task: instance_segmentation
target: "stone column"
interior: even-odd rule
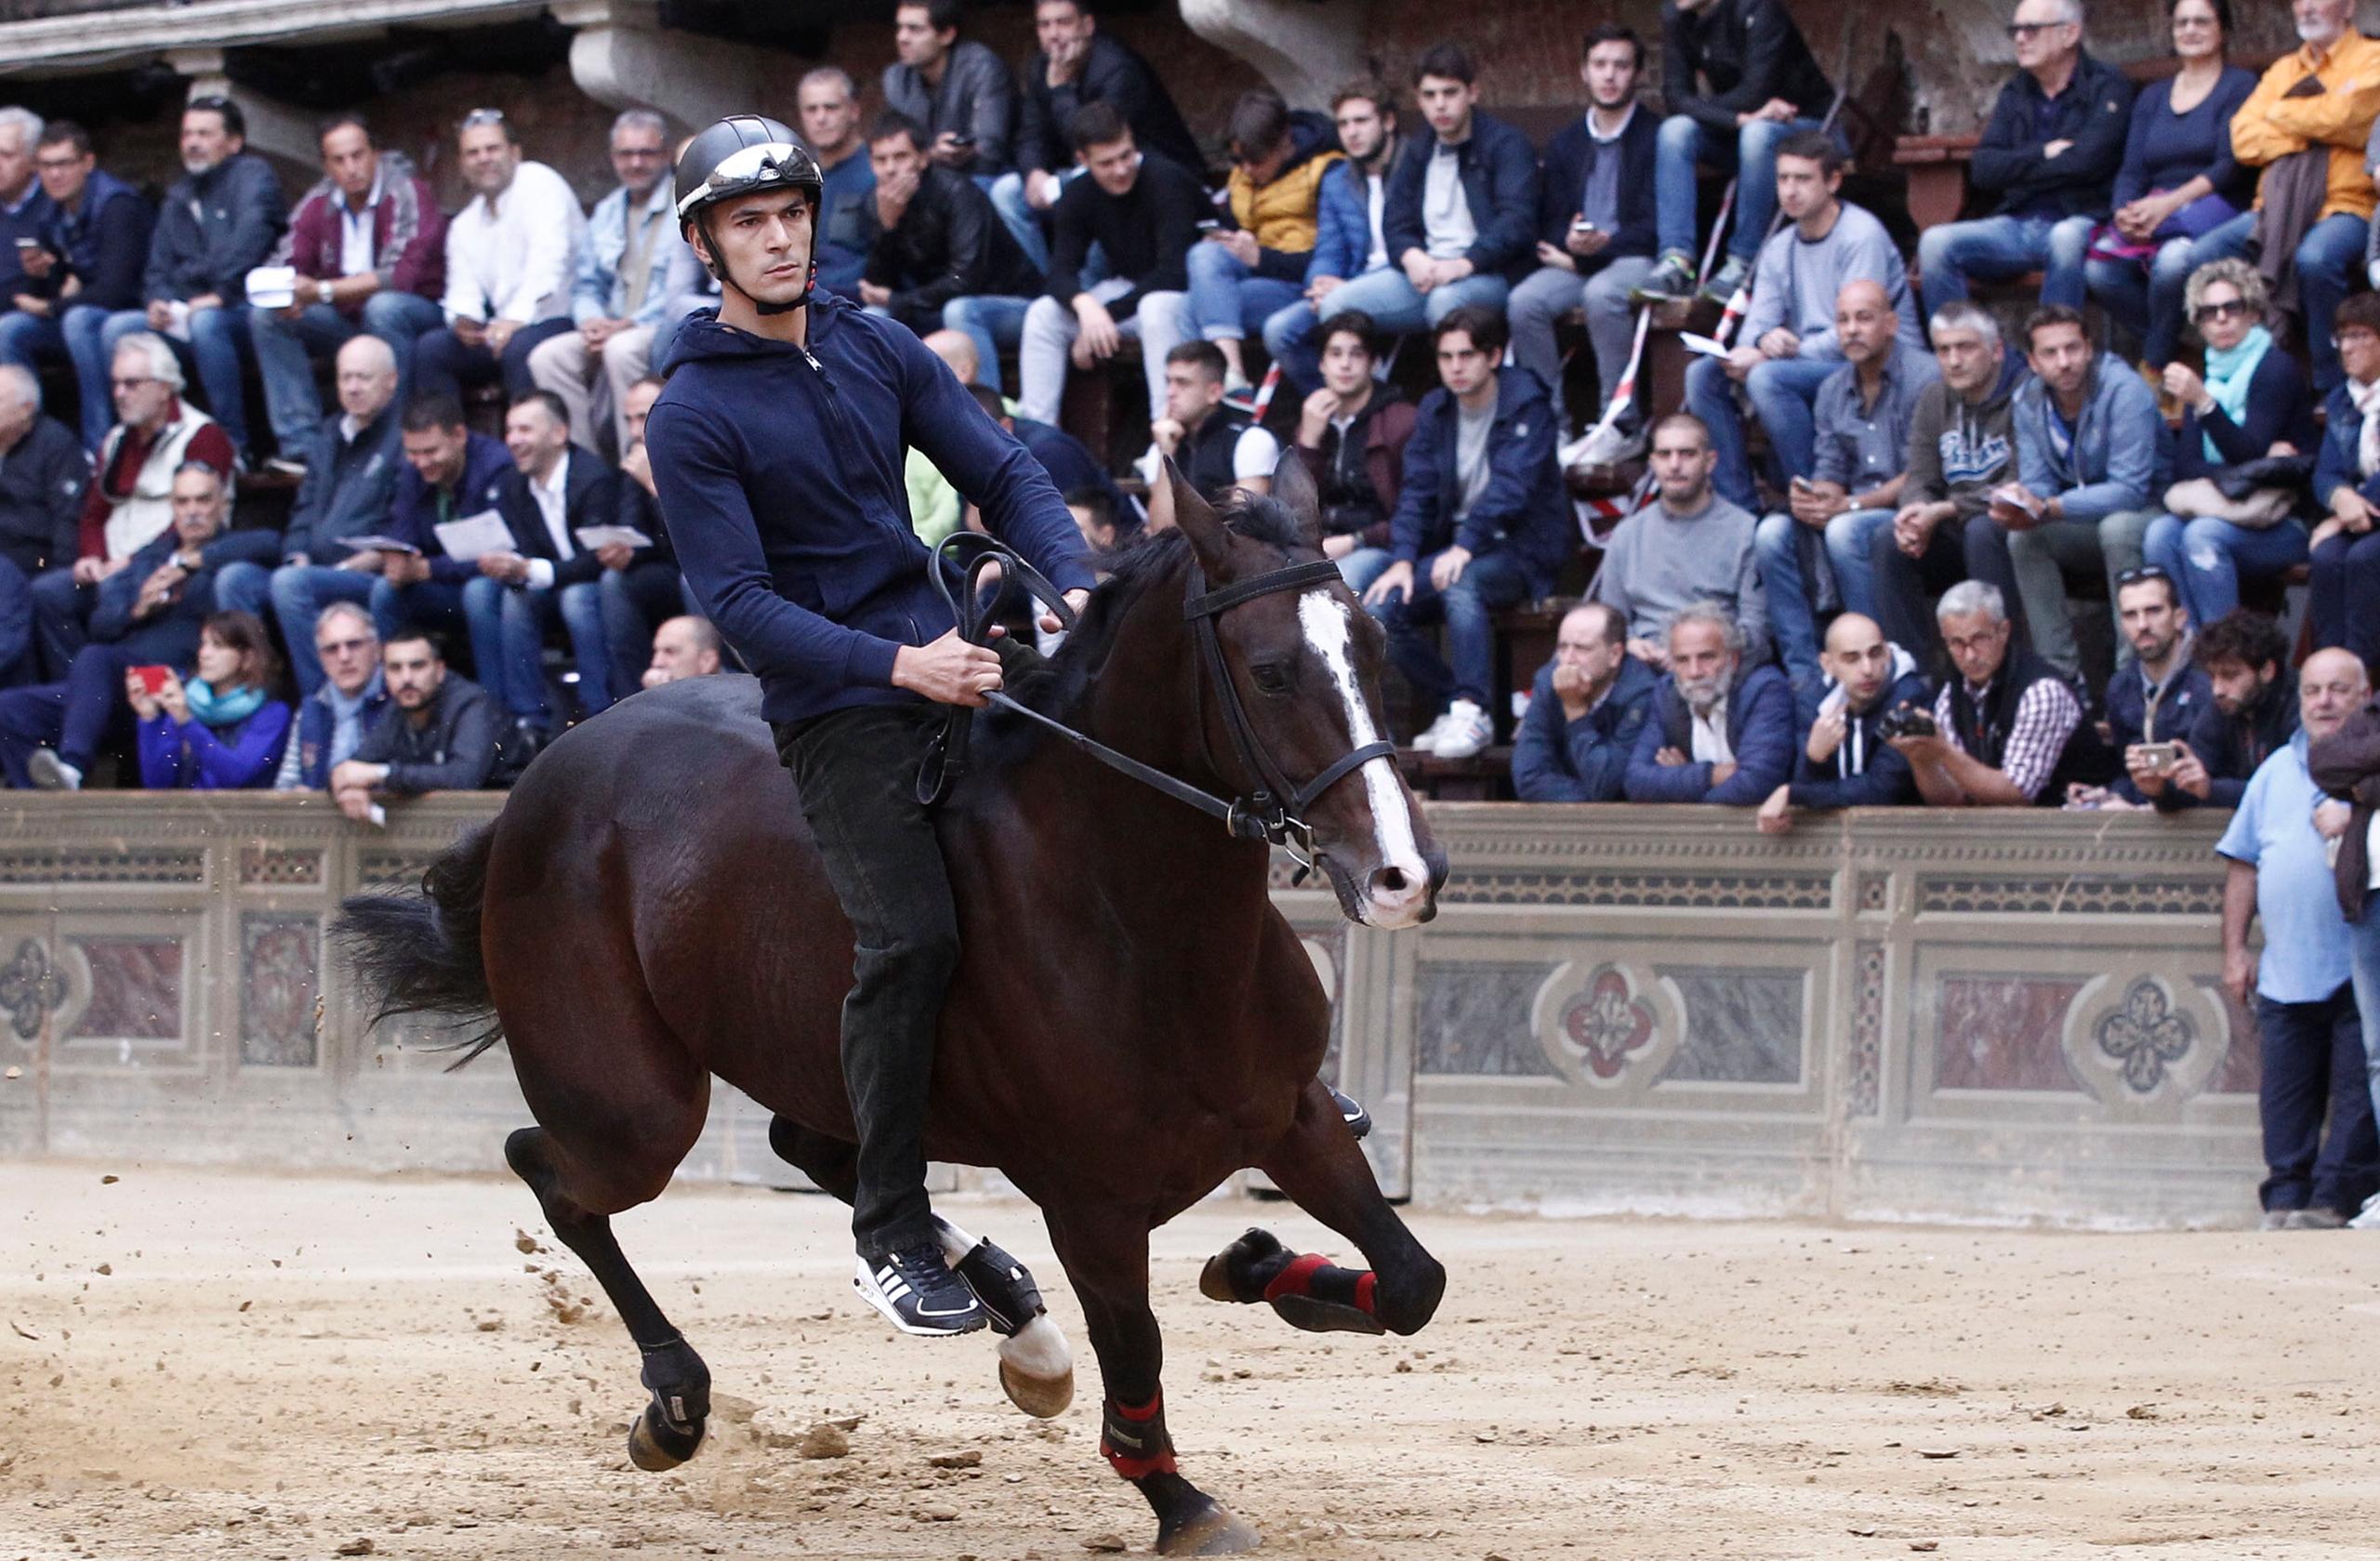
[[[662,111],[686,128],[698,128],[732,112],[760,112],[790,119],[795,87],[804,63],[779,50],[663,30],[654,0],[559,0],[550,7],[557,20],[575,29],[569,60],[575,83],[596,100],[613,108],[649,107]]]
[[[1368,7],[1359,0],[1180,0],[1182,20],[1198,35],[1253,66],[1292,107],[1328,111],[1329,94],[1338,85],[1367,73]]]

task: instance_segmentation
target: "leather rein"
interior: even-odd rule
[[[1325,791],[1375,758],[1394,758],[1395,744],[1382,739],[1354,748],[1301,786],[1288,778],[1251,723],[1224,661],[1215,622],[1222,614],[1248,601],[1341,579],[1337,562],[1325,559],[1292,564],[1209,591],[1201,566],[1193,562],[1182,612],[1198,644],[1202,681],[1212,685],[1242,771],[1255,782],[1246,793],[1227,800],[1142,762],[995,690],[986,702],[1034,722],[1111,769],[1223,822],[1233,838],[1265,840],[1285,849],[1299,866],[1294,882],[1302,883],[1315,866],[1311,830],[1302,816]],[[1052,584],[1005,544],[981,534],[959,530],[938,545],[931,563],[932,580],[964,640],[988,646],[992,612],[1003,591],[987,597],[981,588],[985,571],[998,563],[1003,576],[1051,609],[1066,630],[1075,628],[1078,615]],[[919,775],[918,796],[930,806],[945,798],[964,772],[972,708],[954,705],[932,744]],[[952,591],[954,575],[963,583],[967,610]]]

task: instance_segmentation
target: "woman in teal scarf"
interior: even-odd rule
[[[138,746],[142,785],[149,789],[229,789],[271,787],[290,728],[291,705],[271,697],[279,675],[278,661],[262,624],[250,613],[224,612],[208,615],[202,627],[194,676],[186,681],[168,667],[133,667],[126,671],[126,695],[138,721]]]
[[[2176,483],[2213,476],[2228,468],[2273,456],[2311,454],[2316,441],[2308,380],[2302,365],[2276,343],[2266,322],[2269,297],[2263,276],[2243,259],[2222,259],[2198,269],[2185,292],[2188,316],[2205,346],[2203,375],[2177,360],[2163,370],[2163,389],[2184,406],[2173,476]],[[2193,625],[2203,628],[2239,606],[2241,580],[2269,578],[2307,560],[2308,527],[2294,514],[2260,528],[2214,516],[2167,513],[2152,523],[2143,540],[2146,559],[2177,582]]]

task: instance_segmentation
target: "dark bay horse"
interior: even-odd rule
[[[1268,899],[1269,849],[1104,766],[1013,713],[979,715],[972,766],[940,812],[964,944],[936,1054],[926,1148],[934,1159],[997,1168],[1038,1206],[1083,1310],[1104,1384],[1102,1451],[1155,1510],[1160,1554],[1227,1554],[1256,1543],[1255,1532],[1178,1474],[1160,1397],[1161,1337],[1148,1303],[1148,1234],[1244,1168],[1261,1168],[1291,1199],[1362,1250],[1369,1271],[1338,1269],[1254,1230],[1209,1263],[1200,1289],[1218,1300],[1270,1303],[1297,1326],[1413,1333],[1434,1316],[1446,1276],[1391,1209],[1316,1074],[1326,1050],[1329,1000],[1299,940]],[[506,1145],[557,1236],[589,1265],[642,1351],[651,1401],[629,1438],[639,1465],[666,1468],[694,1454],[708,1409],[708,1374],[620,1253],[608,1217],[657,1197],[702,1129],[714,1074],[773,1111],[772,1146],[846,1201],[853,1192],[853,1131],[839,1060],[839,1010],[853,971],[852,935],[824,876],[748,677],[709,677],[646,691],[564,735],[532,765],[497,818],[438,859],[419,893],[350,898],[339,934],[384,1012],[435,1012],[483,1022],[482,1048],[502,1034],[535,1120]],[[1314,488],[1292,451],[1270,497],[1220,514],[1169,473],[1152,506],[1175,525],[1130,549],[1025,700],[1086,734],[1210,792],[1249,795],[1234,735],[1183,609],[1200,577],[1210,599],[1319,555]],[[1381,737],[1382,632],[1334,574],[1237,600],[1210,619],[1248,728],[1279,773],[1304,781]],[[1446,866],[1392,760],[1374,757],[1334,778],[1303,810],[1316,860],[1351,919],[1393,929],[1428,919]],[[1064,1342],[1044,1317],[1002,1343],[1001,1381],[1022,1409],[1054,1415],[1073,1391]],[[1019,1295],[961,1263],[995,1315],[1018,1325]]]

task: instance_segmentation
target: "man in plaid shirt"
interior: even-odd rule
[[[2020,646],[2013,647],[2004,598],[1994,586],[1971,579],[1955,585],[1942,598],[1936,615],[1958,676],[1947,681],[1933,707],[1937,734],[1895,736],[1891,745],[1909,760],[1924,801],[1934,806],[2026,806],[2062,799],[2069,750],[2082,720],[2082,708],[2074,692],[2052,668]]]

